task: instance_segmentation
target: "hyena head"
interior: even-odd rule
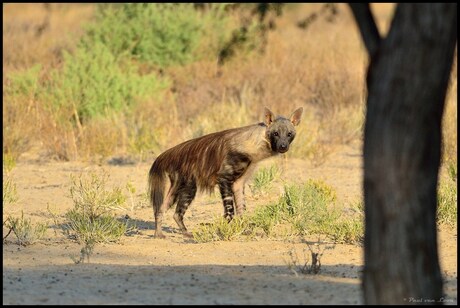
[[[269,109],[265,107],[265,123],[267,127],[266,133],[266,137],[270,144],[272,151],[280,153],[286,153],[289,149],[290,143],[294,140],[296,133],[295,126],[299,125],[303,110],[302,106],[294,111],[289,119],[279,116],[275,118],[275,116]]]

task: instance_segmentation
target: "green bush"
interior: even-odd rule
[[[272,166],[259,169],[256,173],[253,179],[251,187],[252,192],[255,193],[260,194],[264,192],[269,188],[271,187],[272,182],[278,178],[281,172],[280,168],[276,165],[272,165]]]
[[[247,217],[235,217],[232,221],[228,222],[224,217],[219,217],[215,218],[213,222],[209,224],[202,225],[196,230],[192,232],[194,239],[198,242],[223,241],[228,241],[233,240],[243,235],[247,235],[251,234],[250,222]]]
[[[334,189],[321,181],[310,180],[303,184],[293,184],[285,185],[285,192],[276,203],[256,208],[251,215],[236,218],[228,224],[223,218],[217,219],[212,223],[201,227],[193,233],[195,240],[201,242],[221,240],[230,240],[243,235],[254,235],[259,234],[258,229],[262,230],[268,237],[277,236],[280,230],[287,227],[291,227],[291,234],[298,235],[306,235],[321,234],[327,236],[336,242],[349,243],[356,243],[362,240],[364,232],[364,222],[361,202],[353,206],[358,214],[350,215],[345,215],[343,210],[337,206],[336,201],[337,197]]]
[[[261,228],[264,233],[268,236],[273,235],[275,227],[281,222],[282,218],[282,213],[278,203],[269,204],[269,205],[256,208],[252,215],[250,219],[253,224],[254,228]]]
[[[5,87],[5,92],[12,97],[28,97],[36,95],[40,86],[39,81],[40,74],[42,67],[39,63],[33,66],[26,70],[10,73],[8,76],[9,82],[10,82],[8,87]]]
[[[336,193],[331,187],[320,181],[309,180],[308,182],[302,185],[285,185],[285,194],[279,199],[279,205],[284,214],[284,219],[291,223],[295,231],[300,234],[315,234],[324,232],[333,222],[338,220],[340,216],[340,212],[333,206],[336,199]]]
[[[73,209],[66,213],[66,217],[69,221],[67,225],[67,231],[72,237],[72,235],[76,238],[78,242],[85,243],[114,242],[119,240],[127,231],[127,225],[119,221],[114,217],[110,215],[103,215],[95,217],[86,216],[87,214],[74,209]]]
[[[82,41],[89,48],[96,42],[102,43],[117,57],[128,55],[142,61],[161,67],[185,64],[193,61],[199,58],[197,51],[206,35],[211,29],[223,33],[215,38],[213,43],[209,44],[211,49],[218,49],[224,40],[226,19],[224,12],[225,5],[221,4],[212,5],[210,11],[202,12],[195,9],[193,4],[189,3],[174,4],[170,3],[125,3],[117,6],[106,6],[100,10],[95,23],[88,27],[87,37]]]
[[[72,106],[78,113],[79,121],[84,122],[89,119],[98,116],[105,116],[113,111],[126,111],[136,104],[138,99],[145,99],[151,96],[158,95],[161,89],[166,88],[168,84],[164,79],[160,79],[154,74],[140,75],[136,65],[126,60],[118,60],[105,45],[96,41],[91,47],[79,47],[73,55],[68,53],[64,54],[64,65],[62,70],[55,71],[45,93],[54,108],[61,108],[65,105]]]
[[[108,178],[108,174],[104,172],[101,176],[93,172],[86,177],[80,175],[79,177],[71,176],[71,184],[70,193],[74,203],[74,207],[65,214],[68,222],[65,226],[65,230],[70,236],[74,236],[77,240],[91,246],[95,243],[117,241],[127,230],[127,225],[117,220],[114,215],[114,211],[118,209],[124,209],[123,205],[127,199],[122,193],[121,188],[116,187],[112,190],[105,190],[106,182]]]
[[[8,217],[4,225],[9,229],[13,231],[17,238],[19,245],[24,245],[24,246],[32,244],[41,239],[44,235],[48,227],[48,225],[44,223],[40,223],[32,224],[31,219],[24,218],[24,214],[25,213],[21,212],[21,217],[16,217],[8,216]]]

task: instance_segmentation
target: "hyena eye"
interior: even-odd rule
[[[288,132],[287,136],[290,137],[292,137],[293,133],[292,135],[292,132]]]
[[[273,132],[273,134],[271,135],[275,136],[279,136],[279,133],[277,132]]]

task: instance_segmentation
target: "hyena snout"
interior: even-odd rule
[[[270,134],[270,141],[272,150],[279,153],[286,153],[289,149],[290,145],[293,140],[295,135],[295,131],[293,126],[289,125],[287,130],[285,127],[286,132],[275,131],[271,133]]]
[[[288,151],[289,149],[289,143],[287,142],[283,142],[279,143],[279,144],[277,148],[277,152],[282,153],[284,153]]]

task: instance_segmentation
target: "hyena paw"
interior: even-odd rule
[[[157,232],[156,232],[154,236],[156,238],[160,239],[164,239],[166,237],[163,233]]]

